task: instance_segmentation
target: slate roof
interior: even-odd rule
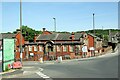
[[[78,41],[71,42],[73,41],[70,42],[66,41],[62,42],[54,42],[53,44],[57,45],[61,45],[65,44],[66,45],[71,44],[72,45],[77,44],[75,45],[84,44],[82,43],[81,43]],[[36,43],[30,42],[32,43],[25,43],[25,45],[44,45],[46,43],[44,42],[39,42],[41,43],[37,42],[34,42]]]
[[[45,35],[46,34],[40,34],[37,38],[36,40],[72,40],[70,39],[71,35],[70,33],[55,33],[51,34],[47,35],[49,34]],[[79,40],[79,38],[83,35],[80,33],[75,33],[75,40]]]
[[[100,37],[93,35],[95,34],[89,33],[87,33],[95,38],[100,40]]]
[[[15,34],[11,33],[0,33],[0,39],[11,39],[15,37]]]
[[[108,42],[116,43],[120,42],[120,33],[118,32],[114,33],[116,32],[111,32],[111,35],[110,33]]]
[[[75,33],[75,39],[78,40],[82,37],[83,34],[81,33]]]
[[[55,40],[70,40],[70,38],[71,34],[69,33],[59,33],[57,39]]]
[[[48,35],[44,34],[40,34],[37,39],[38,40],[55,40],[57,35],[58,34],[50,34]]]

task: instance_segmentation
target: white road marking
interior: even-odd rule
[[[23,74],[29,74],[27,73],[31,74],[34,72],[31,71],[24,71]]]
[[[23,74],[32,74],[36,73],[36,71],[24,71]]]
[[[46,79],[46,78],[50,78],[50,77],[46,75],[41,72],[36,72],[39,76]]]
[[[34,63],[37,64],[39,63]]]
[[[51,63],[44,63],[47,64],[54,64],[54,62],[49,62]]]
[[[43,71],[43,68],[39,68],[40,71]]]
[[[26,67],[21,67],[24,68],[35,68],[33,67],[28,67],[24,66]]]

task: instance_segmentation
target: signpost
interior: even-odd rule
[[[14,39],[3,39],[3,50],[2,54],[3,52],[2,57],[3,55],[2,62],[3,66],[1,67],[3,67],[3,71],[9,70],[8,69],[8,65],[10,64],[11,65],[14,61],[14,47],[15,43],[14,45]]]

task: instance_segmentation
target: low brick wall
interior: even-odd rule
[[[70,53],[71,60],[72,59],[76,58],[75,57],[75,53]]]
[[[107,52],[111,50],[112,49],[111,45],[110,47],[104,48],[104,52]]]

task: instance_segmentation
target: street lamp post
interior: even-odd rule
[[[22,64],[22,0],[20,0],[20,60]]]
[[[56,33],[56,18],[53,18],[54,22],[54,30]],[[55,57],[57,57],[56,54],[57,50],[56,52],[57,48],[56,50],[56,39],[54,43],[55,43]]]
[[[93,24],[94,36],[95,34],[95,25],[94,16],[95,14],[93,12]]]
[[[104,32],[102,37],[103,39],[104,42]],[[105,31],[103,29],[103,25],[102,27],[102,31]]]
[[[94,56],[95,56],[96,44],[95,33],[95,25],[94,16],[95,14],[93,12],[93,25],[94,37]]]
[[[56,33],[56,18],[53,18],[54,22],[54,30]]]

